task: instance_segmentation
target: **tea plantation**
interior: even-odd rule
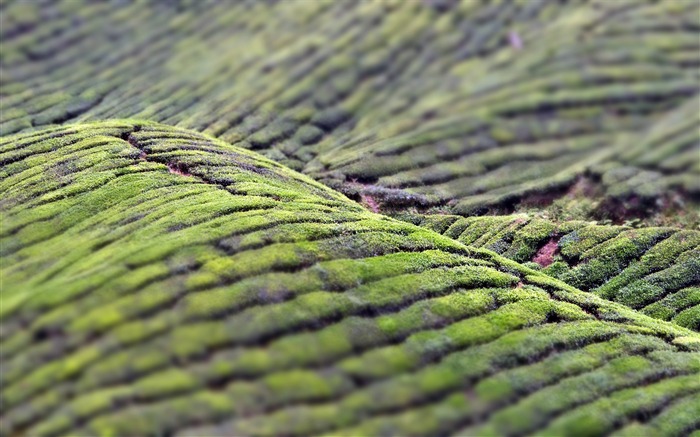
[[[694,0],[545,0],[209,1],[0,1],[0,436],[454,435],[459,436],[534,435],[700,436],[700,4]]]

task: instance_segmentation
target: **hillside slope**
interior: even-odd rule
[[[6,436],[399,435],[647,435],[700,437],[700,1],[694,0],[238,0],[108,1],[0,0],[0,435]]]
[[[676,322],[692,329],[700,331],[700,231],[653,227],[634,228],[623,226],[599,225],[594,222],[576,221],[558,221],[522,215],[462,218],[448,215],[406,216],[405,219],[453,238],[469,246],[485,248],[544,272],[584,291],[591,291],[602,297],[622,303],[653,317]]]
[[[374,214],[318,183],[257,154],[198,133],[149,122],[118,120],[68,126],[3,138],[0,148],[2,223],[2,433],[10,435],[99,434],[103,435],[390,434],[565,434],[584,426],[595,434],[638,431],[640,427],[666,434],[682,434],[700,427],[696,401],[700,392],[700,336],[695,332],[644,315],[571,286],[484,249],[472,248],[434,231]]]
[[[307,174],[355,198],[370,197],[384,212],[407,208],[438,208],[464,215],[511,212],[532,202],[550,202],[568,192],[582,178],[593,177],[601,205],[586,218],[646,218],[660,213],[672,220],[680,202],[699,206],[698,109],[700,50],[700,5],[693,0],[649,1],[448,1],[444,0],[351,2],[339,1],[145,2],[42,2],[0,2],[2,26],[0,131],[6,134],[66,122],[136,117],[202,131],[245,148],[254,149],[276,161]],[[685,129],[663,147],[635,136],[685,103]],[[700,224],[697,213],[691,224]]]

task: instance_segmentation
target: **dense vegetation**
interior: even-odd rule
[[[582,221],[555,222],[525,215],[462,218],[458,216],[435,215],[431,216],[410,216],[404,218],[453,238],[469,246],[486,248],[557,278],[584,291],[591,291],[605,298],[620,302],[651,316],[667,320],[672,319],[682,325],[700,331],[700,231],[671,228],[608,226]]]
[[[347,1],[135,2],[30,2],[0,1],[0,132],[0,434],[13,436],[92,435],[681,435],[700,434],[700,50],[700,4],[694,1]]]

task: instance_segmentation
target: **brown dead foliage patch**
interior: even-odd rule
[[[179,175],[184,176],[192,176],[192,175],[188,170],[187,166],[181,163],[171,163],[167,165],[170,173]]]

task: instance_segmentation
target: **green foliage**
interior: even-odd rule
[[[361,435],[688,434],[698,427],[700,328],[697,131],[697,5],[690,2],[488,2],[431,0],[420,2],[201,2],[120,4],[74,1],[36,5],[18,0],[1,4],[0,219],[1,435]]]
[[[440,228],[444,234],[471,246],[493,250],[528,267],[563,281],[575,287],[640,310],[645,314],[664,320],[671,320],[695,330],[698,322],[696,286],[700,281],[700,231],[653,227],[634,229],[622,226],[601,225],[580,221],[559,222],[519,214],[508,216],[458,218],[450,220],[450,227]],[[442,216],[425,215],[413,217],[417,224],[432,229]],[[551,264],[545,265],[540,255],[548,245],[552,245]],[[684,316],[675,319],[682,311]]]
[[[659,226],[678,224],[696,228],[700,215],[682,203],[698,206],[697,111],[697,5],[687,1],[675,8],[654,1],[621,10],[594,2],[554,3],[536,1],[489,4],[433,0],[426,2],[352,4],[315,2],[201,5],[191,1],[176,7],[99,4],[81,1],[37,7],[12,2],[4,13],[2,110],[0,135],[74,122],[133,117],[201,131],[260,152],[290,168],[301,171],[349,195],[379,197],[382,211],[404,213],[409,206],[423,212],[435,207],[454,214],[543,210],[556,221],[600,219],[632,224],[635,219]]]
[[[2,401],[7,410],[2,432],[54,435],[70,432],[111,435],[195,430],[204,423],[215,424],[221,434],[249,433],[374,432],[376,427],[399,430],[415,426],[428,432],[455,429],[471,417],[510,417],[502,402],[531,391],[537,400],[543,385],[524,376],[532,375],[570,394],[584,388],[592,400],[602,395],[583,379],[579,388],[569,377],[588,369],[610,384],[640,384],[654,368],[639,352],[657,350],[681,372],[699,372],[685,359],[700,341],[694,332],[635,313],[486,250],[463,245],[463,239],[489,248],[510,241],[527,249],[502,246],[503,252],[524,258],[544,241],[588,224],[558,225],[521,216],[490,219],[486,225],[473,218],[436,221],[448,236],[372,213],[315,182],[255,154],[202,135],[146,122],[125,121],[76,125],[39,135],[32,157],[40,155],[47,169],[59,164],[61,184],[38,184],[33,166],[6,166],[3,243],[3,338]],[[674,232],[649,229],[634,236],[623,230],[621,240],[590,246],[577,239],[581,259],[625,247],[635,254]],[[693,264],[684,245],[679,270],[648,249],[650,263],[676,286]],[[692,309],[692,288],[659,304]],[[696,313],[685,309],[665,317],[695,328]],[[531,409],[517,415],[539,423],[545,401],[530,401]],[[33,137],[20,134],[7,143],[17,148]],[[46,234],[22,233],[38,223],[47,228]],[[93,159],[86,168],[80,163],[86,147]],[[92,173],[109,175],[96,182],[87,177]],[[467,389],[482,400],[458,395]],[[473,229],[460,238],[456,230]],[[662,276],[646,276],[653,284]]]

